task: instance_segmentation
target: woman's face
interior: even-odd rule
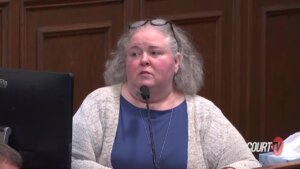
[[[139,87],[143,85],[150,87],[161,87],[159,88],[169,87],[173,85],[173,79],[174,75],[178,70],[179,66],[180,58],[179,56],[174,57],[169,45],[169,41],[168,37],[164,33],[152,26],[146,26],[137,31],[132,37],[129,42],[127,51],[126,62],[127,83],[135,87]]]

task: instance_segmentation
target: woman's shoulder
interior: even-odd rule
[[[91,92],[83,101],[79,108],[75,114],[75,115],[79,117],[76,118],[83,117],[89,119],[88,121],[92,121],[96,119],[101,116],[100,120],[101,119],[104,118],[108,115],[112,116],[115,113],[107,113],[110,112],[115,112],[115,109],[117,109],[119,103],[120,93],[120,87],[121,85],[117,84],[119,85],[115,85],[103,87],[97,89]],[[105,117],[103,117],[104,115],[105,113]]]
[[[188,113],[193,114],[196,119],[196,121],[201,121],[205,123],[209,123],[213,121],[218,122],[216,121],[220,121],[223,123],[228,120],[226,118],[218,106],[217,106],[211,101],[210,100],[198,95],[193,95],[195,96],[188,96],[186,97],[188,108]]]
[[[204,97],[197,95],[192,95],[194,96],[188,95],[187,94],[186,98],[188,105],[189,105],[193,108],[199,110],[209,110],[220,111],[218,107],[210,100]]]
[[[116,85],[101,87],[96,89],[90,93],[89,93],[85,99],[85,101],[94,101],[98,102],[102,100],[115,99],[113,98],[119,97],[121,89],[121,84],[116,84]]]
[[[113,104],[118,104],[119,99],[120,95],[120,89],[121,85],[119,84],[117,85],[115,85],[103,87],[97,89],[93,91],[89,94],[86,97],[83,101],[79,109],[84,110],[82,111],[87,110],[91,111],[92,110],[99,111],[99,109],[103,109],[112,105]]]

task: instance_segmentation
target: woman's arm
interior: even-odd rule
[[[97,111],[96,104],[93,104],[85,102],[83,104],[76,113],[73,118],[72,154],[72,169],[109,169],[109,168],[99,164],[98,160],[101,155],[102,146],[103,138],[103,134],[102,125],[100,121],[99,112]]]
[[[261,166],[255,158],[248,147],[244,139],[234,126],[227,119],[217,107],[213,105],[209,105],[209,118],[207,118],[205,122],[206,126],[204,138],[205,148],[205,152],[209,164],[213,165],[213,168],[221,169],[222,168],[230,167],[238,169],[248,169],[257,167]]]

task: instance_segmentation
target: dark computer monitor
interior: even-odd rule
[[[8,139],[8,144],[19,152],[22,156],[24,160],[23,167],[25,169],[71,169],[71,151],[72,129],[72,116],[73,78],[71,74],[25,70],[21,69],[14,69],[0,68],[0,126],[10,127],[11,133]]]

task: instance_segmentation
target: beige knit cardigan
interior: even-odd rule
[[[241,169],[259,167],[260,165],[252,154],[243,138],[233,125],[228,121],[222,113],[213,103],[202,97],[198,96],[192,96],[186,95],[188,118],[188,150],[187,169],[217,169],[229,166]],[[72,169],[107,169],[112,168],[111,159],[111,154],[116,134],[118,122],[120,106],[120,100],[121,84],[97,89],[87,96],[73,118],[72,158]]]

